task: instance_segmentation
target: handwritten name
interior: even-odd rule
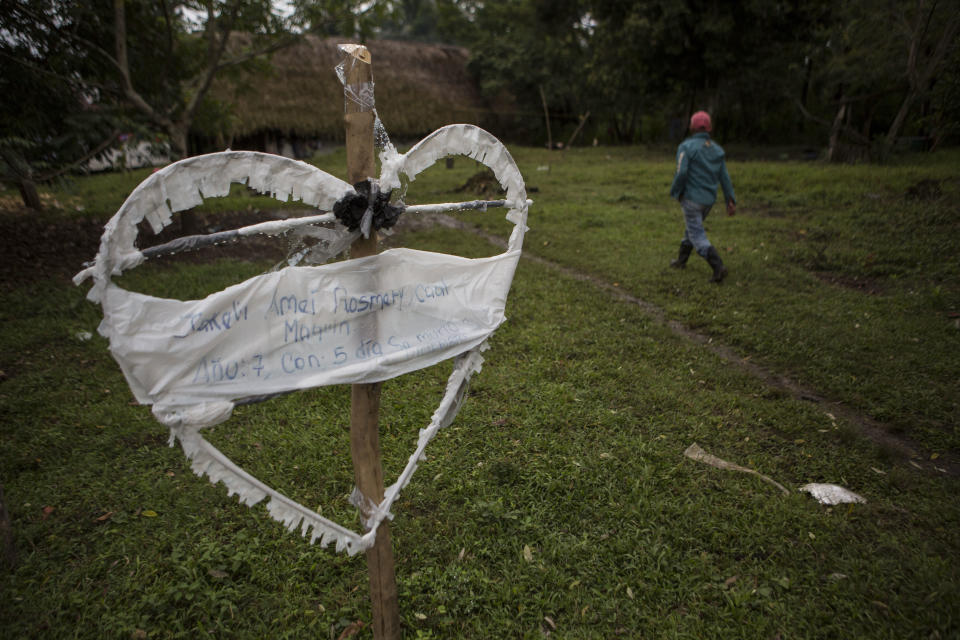
[[[324,336],[350,336],[350,324],[347,320],[330,323],[312,323],[303,319],[295,318],[291,320],[284,320],[284,343],[309,342],[322,343]]]
[[[248,319],[248,309],[246,305],[239,305],[237,301],[233,301],[230,308],[218,310],[208,314],[204,313],[194,313],[183,317],[189,319],[190,327],[187,333],[174,336],[178,338],[183,338],[192,333],[203,333],[227,331],[240,322]]]
[[[273,314],[277,316],[283,316],[289,314],[303,314],[316,315],[317,312],[315,299],[312,295],[300,296],[292,293],[287,295],[280,294],[278,289],[274,289],[270,302],[267,309],[267,315]]]
[[[333,291],[333,312],[338,313],[342,311],[349,314],[360,313],[368,311],[381,311],[390,306],[397,305],[398,309],[402,309],[405,289],[401,288],[378,293],[357,295],[351,295],[345,287],[335,287]]]

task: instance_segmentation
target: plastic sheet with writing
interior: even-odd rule
[[[75,282],[94,279],[88,298],[100,303],[104,316],[100,329],[139,403],[153,405],[154,415],[171,429],[171,441],[178,438],[195,471],[221,483],[250,506],[268,497],[270,516],[322,543],[335,542],[338,549],[353,554],[372,545],[377,525],[390,515],[390,508],[400,490],[408,483],[429,439],[456,416],[469,377],[480,369],[486,340],[505,319],[505,303],[522,246],[528,203],[521,175],[505,147],[489,133],[469,124],[443,127],[402,156],[390,145],[381,156],[385,189],[398,186],[401,174],[411,179],[442,156],[461,153],[488,165],[506,190],[507,219],[515,224],[505,253],[480,259],[406,249],[391,249],[375,256],[315,266],[287,268],[257,276],[199,300],[164,299],[124,290],[110,278],[142,263],[145,255],[135,246],[139,222],[148,221],[156,232],[171,222],[173,213],[199,205],[205,197],[226,195],[234,181],[283,200],[294,198],[325,211],[354,187],[305,163],[256,152],[226,152],[182,160],[157,172],[138,186],[105,228],[96,261],[75,277]],[[442,401],[401,475],[380,504],[365,509],[366,534],[352,532],[276,492],[242,470],[202,438],[201,430],[227,420],[236,404],[251,398],[332,384],[377,382],[457,357]],[[267,232],[279,233],[298,224],[294,221],[271,224]],[[332,221],[331,234],[344,238],[346,230]]]

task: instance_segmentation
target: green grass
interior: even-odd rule
[[[853,426],[771,387],[652,320],[638,307],[532,261],[521,261],[508,304],[508,321],[494,336],[459,417],[427,449],[428,456],[394,508],[393,534],[402,621],[407,638],[633,638],[948,638],[960,636],[960,513],[957,478],[918,469],[857,436]],[[515,154],[535,194],[525,250],[609,281],[746,355],[883,420],[936,452],[957,451],[957,330],[944,313],[959,308],[956,251],[956,160],[896,167],[825,167],[821,165],[730,163],[742,207],[737,217],[712,220],[709,231],[731,269],[730,281],[713,287],[701,262],[680,273],[666,268],[681,232],[677,206],[666,199],[672,160],[631,149],[573,150],[566,156],[522,148]],[[250,510],[191,472],[181,451],[166,447],[167,433],[131,396],[103,338],[77,339],[99,323],[99,310],[65,282],[45,281],[4,292],[0,309],[0,436],[5,457],[0,472],[18,552],[18,565],[0,576],[0,637],[146,637],[337,638],[354,620],[370,621],[365,561],[309,546],[268,518],[262,506]],[[357,520],[345,497],[352,487],[346,389],[330,387],[238,409],[231,420],[213,429],[210,439],[249,470],[304,503],[351,524]],[[449,362],[384,384],[381,428],[385,475],[392,483],[441,396]],[[127,275],[129,286],[190,296],[234,283],[271,265],[226,262],[170,267],[146,265]],[[406,245],[479,257],[500,251],[469,234],[439,228],[402,237]],[[473,161],[458,160],[453,170],[433,169],[409,186],[408,200],[441,201],[477,170]],[[792,489],[787,497],[753,477],[714,469],[681,456],[692,441],[725,459],[756,469]],[[794,490],[806,482],[837,482],[865,496],[868,504],[828,508]],[[912,184],[930,177],[943,180],[944,197],[920,203],[902,196]],[[497,233],[507,228],[492,211],[467,218]],[[868,234],[856,221],[864,216],[874,223]]]
[[[683,231],[678,205],[666,198],[672,165],[632,150],[573,149],[566,157],[522,149],[517,157],[529,185],[539,186],[527,250],[608,281],[665,309],[669,316],[734,346],[744,357],[749,355],[889,425],[932,450],[960,448],[960,332],[951,314],[960,311],[960,203],[960,155],[942,154],[938,163],[878,167],[788,163],[729,163],[740,205],[737,216],[729,219],[718,209],[707,222],[708,233],[729,267],[731,277],[720,287],[704,287],[707,265],[695,256],[684,272],[667,269]],[[938,181],[943,195],[933,199],[912,199],[907,192],[922,180]],[[469,219],[492,230],[503,227],[494,217],[472,214]]]

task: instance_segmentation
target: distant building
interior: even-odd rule
[[[222,117],[211,119],[207,127],[198,122],[194,128],[194,143],[208,151],[225,148],[259,150],[294,157],[309,157],[319,145],[340,143],[343,139],[344,91],[335,71],[342,58],[336,47],[345,39],[308,36],[298,44],[278,51],[270,57],[270,69],[217,80],[210,94],[214,108]],[[413,141],[441,126],[453,123],[470,123],[493,129],[497,127],[496,107],[485,100],[467,69],[468,51],[454,46],[382,40],[365,43],[372,55],[377,112],[393,141]],[[234,36],[240,47],[247,36]]]

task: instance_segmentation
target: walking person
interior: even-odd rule
[[[718,253],[707,238],[703,223],[716,200],[718,184],[723,188],[728,216],[733,216],[736,209],[736,202],[732,183],[726,167],[724,150],[709,136],[712,129],[710,115],[704,111],[698,111],[691,116],[690,125],[691,135],[679,145],[677,152],[677,167],[669,195],[680,201],[685,223],[685,233],[680,245],[678,257],[669,264],[675,268],[684,268],[693,249],[708,262],[713,271],[710,282],[720,283],[728,273]]]

